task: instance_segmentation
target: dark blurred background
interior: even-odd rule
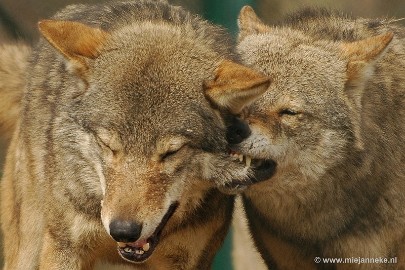
[[[262,18],[264,22],[271,24],[280,22],[285,15],[307,6],[325,7],[331,9],[338,10],[353,16],[373,18],[378,17],[399,18],[405,18],[405,0],[294,0],[186,0],[169,0],[170,3],[181,6],[227,28],[234,36],[237,31],[236,21],[238,12],[242,6],[248,4],[254,7],[258,15]],[[0,0],[0,43],[22,40],[31,44],[35,43],[38,37],[37,24],[38,20],[50,17],[57,10],[69,4],[78,3],[93,3],[106,2],[106,0],[33,0]],[[231,245],[229,237],[216,260],[214,270],[228,270],[232,269],[230,263],[229,246]],[[7,139],[0,137],[0,168],[2,168],[4,163],[4,156],[7,146]],[[405,20],[398,22],[405,25]],[[1,255],[0,257],[0,265],[2,265]]]
[[[371,17],[395,17],[400,18],[405,17],[405,0],[338,0],[340,1],[332,0],[219,0],[215,1],[211,0],[168,0],[173,4],[182,6],[195,13],[200,14],[213,21],[224,25],[234,31],[236,30],[236,12],[246,3],[254,6],[259,16],[265,21],[269,23],[276,23],[287,13],[291,12],[306,6],[317,6],[340,10],[354,16]],[[49,17],[57,10],[69,4],[78,3],[93,3],[102,2],[106,0],[42,0],[38,1],[30,0],[0,0],[0,40],[20,38],[33,42],[38,36],[38,32],[36,29],[36,24],[39,19]]]

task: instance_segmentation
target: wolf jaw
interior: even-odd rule
[[[237,188],[243,187],[246,188],[252,184],[270,179],[274,175],[276,171],[277,164],[274,160],[270,159],[261,159],[255,158],[249,155],[241,153],[236,147],[232,147],[229,151],[229,155],[236,161],[245,162],[247,168],[251,168],[254,174],[250,177],[250,181],[243,181],[245,182],[238,181],[234,181],[226,186]]]
[[[176,202],[171,204],[168,210],[162,219],[162,220],[151,236],[145,239],[138,239],[137,241],[130,243],[118,242],[118,251],[121,257],[126,260],[130,262],[140,263],[146,261],[153,253],[159,241],[162,231],[169,220],[173,215],[180,203]]]

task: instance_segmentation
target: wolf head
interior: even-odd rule
[[[251,135],[234,149],[254,159],[270,160],[274,161],[280,174],[291,172],[296,169],[305,177],[318,178],[333,165],[346,158],[349,152],[362,150],[363,144],[360,129],[362,97],[367,94],[365,87],[374,70],[376,60],[383,54],[393,37],[393,33],[386,33],[352,42],[344,41],[335,41],[313,37],[302,31],[288,27],[271,27],[263,24],[250,7],[246,6],[241,11],[239,19],[240,34],[237,49],[244,63],[270,76],[273,80],[267,92],[250,106],[241,117],[247,122],[251,129]]]
[[[105,27],[60,19],[41,21],[39,27],[41,33],[56,50],[58,58],[62,58],[70,74],[67,93],[63,94],[67,104],[63,105],[64,117],[71,119],[86,139],[82,144],[83,156],[93,156],[97,161],[93,170],[98,179],[102,198],[101,216],[105,228],[120,245],[120,254],[129,261],[142,262],[152,254],[162,230],[171,217],[179,221],[189,210],[197,207],[205,192],[214,187],[226,188],[228,184],[235,181],[248,183],[251,172],[244,164],[237,162],[229,156],[225,133],[225,125],[216,108],[221,105],[236,113],[268,89],[269,79],[262,74],[227,60],[227,50],[220,41],[221,30],[197,18],[193,18],[183,11],[162,4],[171,17],[183,21],[175,23],[156,19],[138,20],[127,14],[123,23]]]

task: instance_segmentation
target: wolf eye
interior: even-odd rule
[[[171,147],[164,153],[160,155],[160,160],[162,160],[162,161],[168,158],[169,158],[179,152],[185,145],[185,144],[181,145],[172,145],[172,147]]]
[[[171,149],[166,152],[160,156],[160,158],[162,161],[174,155],[180,151],[183,147],[184,145],[179,148],[177,149]]]
[[[161,155],[161,160],[164,160],[170,157],[171,156],[172,156],[178,152],[180,150],[171,150]]]
[[[169,136],[171,137],[162,138],[157,144],[157,149],[156,149],[158,154],[157,159],[158,157],[159,161],[163,161],[171,157],[177,153],[181,150],[189,143],[189,139],[186,138],[181,136]]]
[[[295,116],[293,115],[298,115],[299,113],[291,109],[285,108],[287,109],[282,109],[279,113],[280,116],[286,115]]]

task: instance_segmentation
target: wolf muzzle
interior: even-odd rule
[[[139,239],[142,231],[142,224],[130,221],[125,221],[115,220],[110,223],[110,234],[118,243],[118,251],[122,258],[130,262],[139,263],[146,261],[153,253],[158,243],[163,229],[166,225],[169,220],[173,215],[179,205],[179,202],[173,202],[170,206],[152,235],[146,239]]]

